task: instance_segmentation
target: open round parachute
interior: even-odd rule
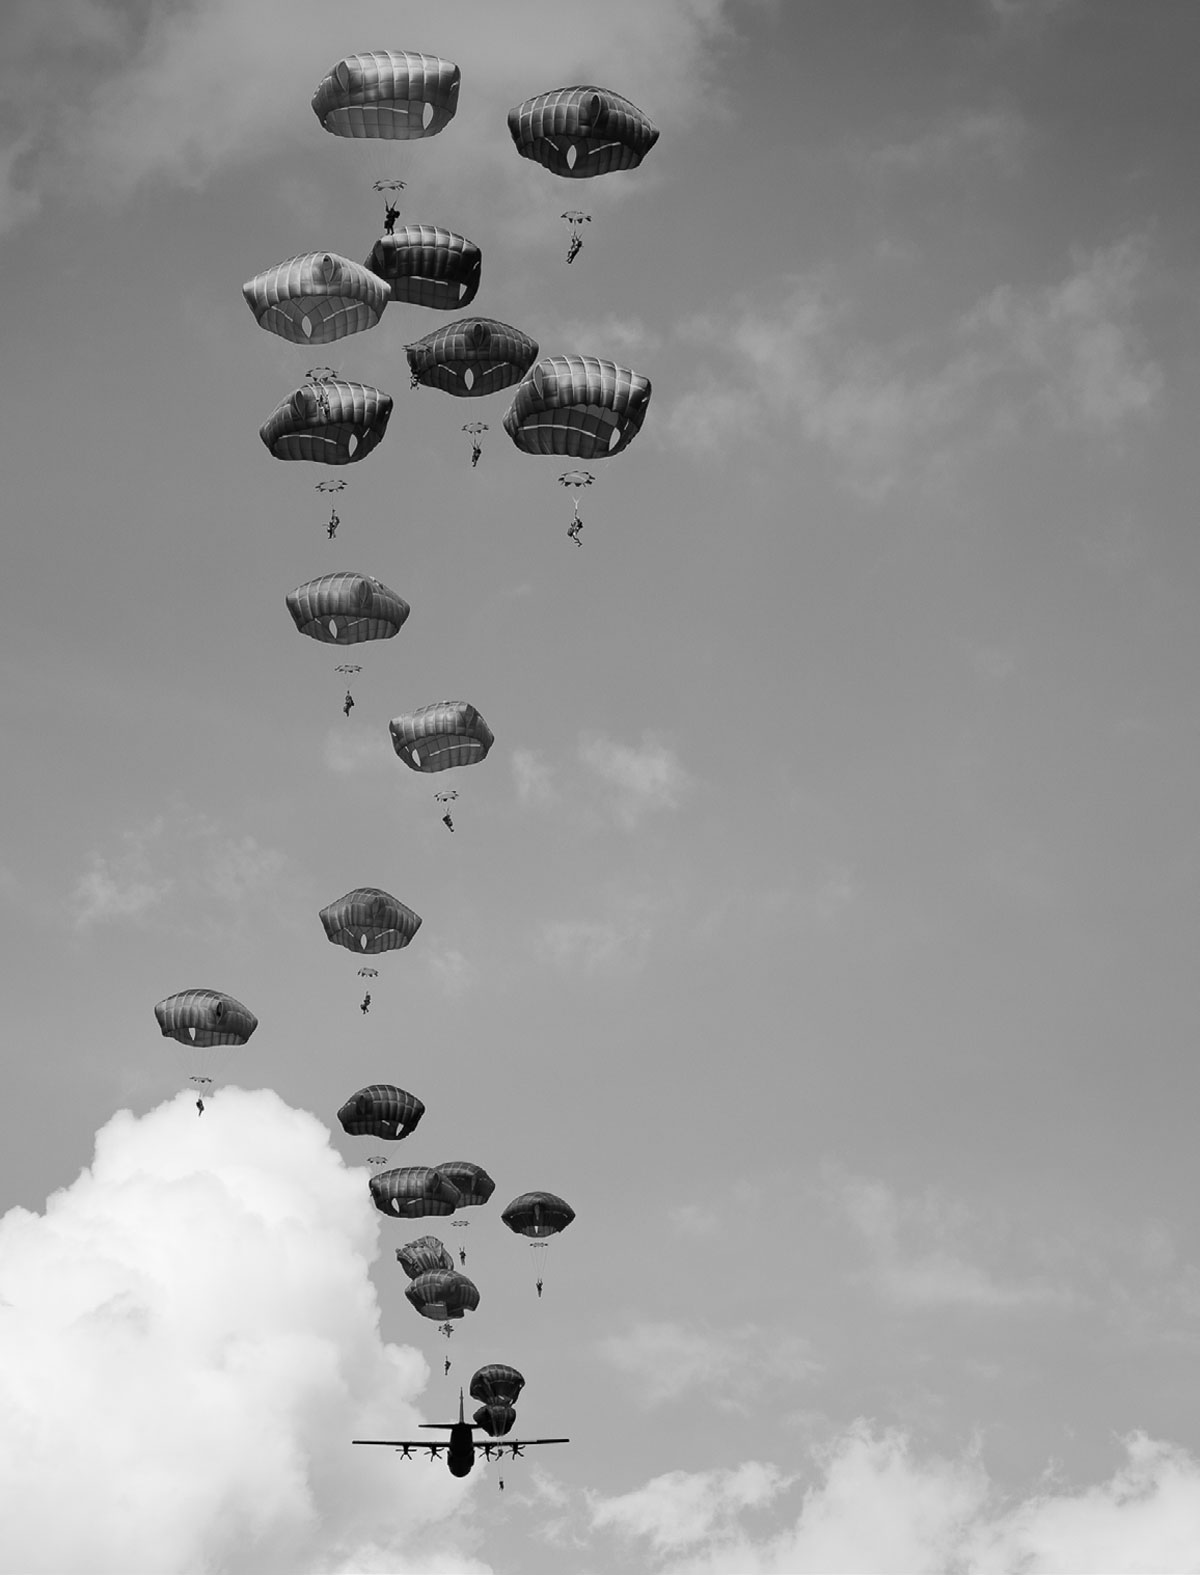
[[[556,1234],[567,1227],[575,1217],[574,1210],[561,1197],[545,1191],[535,1191],[518,1196],[502,1211],[501,1219],[515,1233],[534,1238],[540,1238]]]
[[[486,1405],[514,1406],[526,1382],[523,1376],[515,1367],[501,1363],[491,1363],[477,1369],[470,1382],[469,1393],[472,1398],[481,1401]]]
[[[343,1129],[348,1135],[370,1135],[393,1141],[401,1140],[415,1130],[425,1111],[425,1106],[419,1098],[395,1085],[373,1084],[359,1090],[349,1098],[336,1113]]]
[[[609,90],[586,84],[562,88],[538,95],[508,111],[508,126],[518,153],[565,178],[585,178],[636,167],[657,141],[659,131],[637,105]]]
[[[410,606],[393,591],[371,576],[346,572],[325,575],[306,583],[286,594],[286,604],[299,632],[317,641],[345,645],[394,637],[409,616]]]
[[[517,383],[537,358],[539,346],[529,335],[498,320],[475,317],[458,320],[434,331],[405,348],[414,383],[437,388],[457,397],[481,397]]]
[[[202,1047],[245,1044],[257,1028],[258,1019],[250,1010],[230,995],[209,989],[197,988],[177,993],[159,1002],[153,1009],[163,1036],[184,1044]]]
[[[259,430],[261,439],[275,458],[283,460],[306,460],[332,465],[350,464],[366,457],[383,438],[392,409],[392,397],[373,387],[339,379],[335,381],[310,381],[286,397]]]
[[[427,1235],[416,1239],[396,1249],[396,1258],[410,1280],[430,1271],[445,1270],[453,1272],[453,1258],[443,1243],[435,1236]]]
[[[621,452],[642,427],[651,392],[650,379],[613,362],[590,356],[564,355],[541,358],[518,385],[502,425],[516,446],[525,452],[594,460]]]
[[[398,1167],[372,1176],[368,1184],[375,1208],[386,1214],[407,1218],[421,1217],[427,1215],[442,1216],[452,1214],[461,1202],[461,1194],[449,1179],[431,1167]]]
[[[253,277],[243,285],[243,295],[260,326],[294,343],[328,343],[377,325],[390,296],[386,285],[366,267],[332,252],[318,252],[295,257]]]
[[[488,1173],[479,1165],[465,1161],[455,1161],[436,1165],[436,1169],[453,1183],[461,1193],[460,1207],[482,1205],[488,1201],[495,1189],[495,1183]]]
[[[478,1288],[466,1276],[453,1270],[437,1269],[416,1276],[405,1289],[406,1298],[422,1316],[436,1322],[460,1319],[467,1312],[477,1308],[480,1298]]]
[[[371,954],[407,947],[422,923],[420,916],[389,894],[377,888],[356,888],[321,910],[319,916],[329,941],[358,953]]]
[[[438,57],[414,52],[382,50],[348,56],[332,68],[315,89],[311,106],[325,130],[341,137],[411,140],[434,135],[443,129],[456,112],[461,73],[457,66]]]
[[[391,720],[389,725],[395,752],[412,769],[428,773],[483,761],[494,742],[494,735],[475,707],[466,702],[437,702]]]
[[[489,1405],[485,1404],[476,1409],[473,1415],[473,1422],[491,1437],[500,1437],[510,1432],[516,1421],[516,1411],[512,1406],[503,1404]]]
[[[390,287],[390,299],[439,310],[454,310],[468,305],[478,290],[481,268],[481,252],[474,243],[462,236],[441,227],[415,224],[405,226],[377,240],[364,265]]]

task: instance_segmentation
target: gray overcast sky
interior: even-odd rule
[[[10,0],[0,24],[0,129],[3,841],[0,892],[8,1040],[0,1184],[0,1471],[9,1487],[3,1570],[667,1572],[1200,1570],[1196,1184],[1199,711],[1197,11],[1191,0],[619,0],[183,1],[169,8],[82,0]],[[381,222],[372,179],[404,178],[403,217],[460,230],[483,249],[478,312],[525,328],[544,351],[605,355],[652,378],[645,428],[581,498],[583,551],[570,546],[559,462],[518,454],[500,427],[509,395],[466,401],[410,386],[403,346],[446,319],[395,304],[372,331],[308,351],[256,328],[239,286],[279,260],[319,248],[365,258]],[[408,1308],[393,1248],[418,1233],[370,1211],[363,1141],[330,1132],[345,1097],[375,1079],[411,1088],[428,1112],[393,1162],[479,1161],[498,1188],[464,1233],[483,1302],[447,1345]],[[338,58],[368,48],[423,49],[462,67],[459,115],[428,143],[369,145],[326,136],[308,102]],[[517,157],[504,125],[511,104],[569,82],[599,82],[643,106],[662,134],[639,171],[570,184]],[[347,1441],[452,1415],[459,1381],[492,1359],[525,1372],[518,1429],[574,1442],[466,1480]],[[271,460],[257,427],[318,360],[392,394],[396,409],[379,450],[340,472]],[[201,1122],[190,1105],[187,1052],[157,1035],[153,1003],[196,984],[229,990],[261,1019]],[[377,575],[413,606],[399,637],[342,654],[296,633],[283,598],[298,583],[344,568]],[[353,958],[324,941],[317,910],[358,884],[389,889],[424,918],[411,947],[382,958],[365,1019]],[[391,753],[388,718],[447,697],[478,705],[498,740],[484,765],[431,781]],[[537,1186],[567,1196],[579,1217],[549,1251],[541,1302],[528,1249],[499,1224],[504,1201]],[[321,476],[345,478],[337,542],[326,541]],[[593,214],[569,269],[564,207]],[[349,721],[335,664],[362,661]],[[461,423],[489,422],[476,470]],[[431,795],[458,789],[450,837]]]

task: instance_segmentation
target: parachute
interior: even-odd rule
[[[457,1187],[461,1194],[460,1207],[477,1206],[486,1203],[494,1191],[495,1183],[485,1170],[478,1165],[467,1161],[456,1161],[440,1164],[434,1167]]]
[[[659,131],[638,107],[612,91],[588,84],[553,90],[534,97],[508,111],[508,127],[519,155],[539,163],[557,175],[569,178],[588,178],[609,172],[635,168],[656,142]]]
[[[396,1249],[396,1257],[410,1280],[429,1272],[439,1270],[453,1271],[453,1258],[443,1243],[435,1236],[427,1235],[416,1239]]]
[[[650,379],[615,363],[590,356],[568,355],[541,358],[519,383],[502,425],[518,449],[531,454],[554,454],[588,461],[616,454],[627,447],[642,426],[651,393]]]
[[[434,56],[414,52],[382,50],[348,56],[332,68],[315,89],[311,106],[326,131],[339,136],[404,141],[435,135],[445,127],[456,112],[461,73],[457,65]]]
[[[438,1323],[462,1318],[466,1312],[477,1308],[480,1298],[478,1289],[470,1279],[454,1270],[438,1269],[419,1274],[405,1289],[406,1298],[422,1316]]]
[[[473,1422],[491,1437],[503,1436],[511,1430],[516,1421],[516,1412],[512,1406],[503,1404],[490,1405],[484,1404],[473,1413]]]
[[[345,480],[341,479],[323,480],[316,483],[314,489],[323,493],[332,493],[339,492],[346,489],[347,484]]]
[[[446,325],[405,347],[413,384],[434,387],[457,397],[482,397],[517,383],[538,356],[538,343],[522,331],[500,321],[481,317],[468,317]]]
[[[372,954],[408,946],[420,926],[422,918],[391,895],[377,888],[356,888],[321,910],[319,915],[329,941],[356,952]]]
[[[477,293],[481,268],[481,252],[475,244],[461,235],[438,226],[407,225],[379,238],[363,265],[390,287],[390,299],[439,310],[451,310],[468,305]]]
[[[491,1363],[477,1369],[470,1382],[469,1393],[472,1398],[481,1401],[486,1405],[514,1406],[526,1382],[523,1376],[515,1367],[501,1363]]]
[[[386,1214],[408,1218],[430,1215],[448,1215],[453,1213],[461,1200],[461,1194],[451,1181],[436,1170],[429,1167],[399,1167],[370,1177],[369,1188],[376,1209]]]
[[[390,296],[386,285],[367,268],[335,253],[319,252],[297,256],[249,279],[242,287],[243,295],[260,326],[294,343],[324,344],[377,325]]]
[[[258,1018],[238,1000],[222,992],[198,988],[177,993],[159,1002],[153,1010],[163,1035],[185,1044],[203,1047],[246,1044],[258,1025]]]
[[[358,977],[371,978],[378,977],[378,969],[364,966],[357,970]]]
[[[394,748],[397,754],[411,769],[431,773],[484,760],[494,742],[494,735],[475,707],[466,702],[437,702],[420,708],[416,712],[393,718],[389,724]]]
[[[369,1135],[392,1141],[400,1141],[416,1129],[426,1109],[421,1099],[394,1085],[373,1084],[359,1090],[349,1098],[336,1113],[343,1129],[348,1135]]]
[[[409,616],[410,608],[404,600],[374,577],[350,572],[324,575],[301,585],[286,595],[286,604],[299,632],[317,641],[345,645],[394,637]]]
[[[575,1218],[574,1210],[561,1197],[545,1191],[535,1191],[518,1196],[502,1212],[501,1219],[513,1232],[534,1238],[541,1238],[556,1234],[566,1228]]]
[[[225,993],[208,989],[191,989],[171,996],[158,1003],[154,1010],[162,1035],[194,1048],[192,1058],[195,1069],[190,1075],[190,1081],[198,1086],[201,1096],[199,1107],[203,1114],[202,1095],[212,1083],[215,1069],[213,1047],[245,1045],[259,1024],[256,1016],[240,1002]]]
[[[394,403],[390,396],[373,387],[339,379],[334,381],[312,380],[286,397],[259,430],[261,439],[275,458],[283,460],[307,460],[332,465],[349,464],[363,459],[382,441]]]

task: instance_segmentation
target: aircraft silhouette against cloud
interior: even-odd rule
[[[375,1445],[393,1448],[409,1459],[413,1450],[428,1450],[431,1461],[437,1459],[441,1451],[446,1450],[449,1472],[456,1477],[466,1477],[473,1468],[476,1450],[481,1449],[488,1461],[495,1455],[501,1459],[507,1449],[515,1459],[527,1448],[537,1445],[570,1443],[568,1438],[521,1440],[487,1440],[477,1444],[472,1433],[483,1424],[465,1421],[463,1392],[460,1388],[460,1415],[457,1422],[442,1424],[418,1424],[424,1428],[449,1429],[449,1441],[353,1440],[355,1445]]]

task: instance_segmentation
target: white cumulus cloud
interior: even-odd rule
[[[613,815],[622,827],[631,831],[650,813],[677,808],[691,785],[691,779],[671,748],[654,734],[646,731],[639,746],[628,745],[599,734],[583,734],[579,744],[579,758],[607,787]]]
[[[43,1571],[157,1575],[166,1570],[292,1575],[317,1570],[483,1571],[440,1523],[462,1508],[463,1487],[443,1472],[405,1478],[389,1453],[351,1448],[354,1436],[391,1436],[416,1424],[413,1403],[429,1373],[419,1352],[383,1343],[369,1268],[377,1253],[378,1226],[365,1197],[365,1172],[346,1168],[322,1124],[268,1092],[227,1088],[199,1119],[187,1093],[139,1118],[119,1111],[97,1135],[94,1163],[36,1213],[14,1207],[0,1221],[0,1472],[5,1485],[0,1569],[30,1575]]]

